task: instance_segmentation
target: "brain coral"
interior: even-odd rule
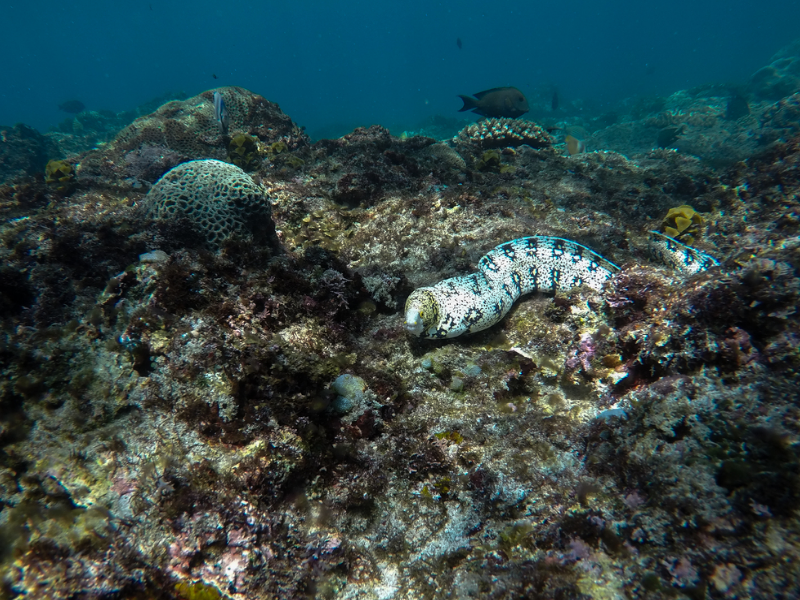
[[[255,138],[267,145],[281,141],[290,152],[309,145],[309,138],[278,106],[259,95],[239,87],[222,87],[215,90],[209,90],[187,100],[167,102],[151,114],[141,117],[123,129],[109,145],[90,153],[82,163],[81,174],[130,177],[134,175],[126,170],[126,156],[151,146],[192,159],[213,158],[224,161],[228,156],[228,146],[233,135],[244,134]],[[230,118],[229,136],[224,133],[215,118],[212,94],[218,90],[223,96]]]
[[[145,206],[154,219],[164,221],[185,218],[204,235],[209,246],[218,247],[234,234],[244,235],[251,234],[259,237],[270,236],[274,231],[271,215],[271,205],[265,190],[237,166],[216,160],[197,160],[181,164],[167,172],[152,188],[145,199]]]
[[[553,139],[546,131],[536,124],[530,121],[504,118],[490,118],[471,124],[461,130],[454,140],[455,144],[485,149],[491,148],[514,147],[526,144],[534,148],[541,148],[553,145]]]

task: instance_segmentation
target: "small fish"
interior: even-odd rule
[[[568,152],[571,156],[582,153],[586,152],[586,146],[585,141],[579,139],[571,135],[567,135],[565,139],[567,147]]]
[[[728,98],[725,117],[726,120],[736,120],[742,117],[750,114],[750,107],[746,98],[738,92],[734,91],[732,95]]]
[[[85,110],[85,105],[81,101],[77,100],[70,100],[65,102],[64,102],[58,106],[59,109],[66,112],[76,114],[81,112]]]
[[[218,79],[217,75],[214,73],[212,73],[212,78],[214,79]]]
[[[463,46],[461,38],[457,38],[456,42],[457,46],[459,49],[460,51],[463,47]]]
[[[458,112],[470,110],[475,113],[486,117],[507,118],[516,118],[529,111],[528,101],[522,92],[514,87],[499,87],[474,94],[474,97],[459,95],[465,105]]]
[[[230,123],[230,116],[227,109],[222,94],[218,91],[214,91],[213,97],[215,116],[216,120],[219,122],[223,133],[227,134]]]
[[[667,127],[660,130],[657,135],[656,145],[660,148],[667,148],[672,147],[677,140],[683,135],[685,124],[681,124],[680,126],[674,127]]]

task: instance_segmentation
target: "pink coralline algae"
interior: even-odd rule
[[[568,358],[565,364],[568,369],[573,370],[580,365],[586,373],[592,370],[591,361],[595,355],[597,347],[592,335],[587,332],[581,336],[578,349],[574,351],[572,356]]]

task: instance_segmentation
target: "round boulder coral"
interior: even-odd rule
[[[243,88],[230,86],[209,90],[187,100],[167,102],[152,113],[139,118],[120,131],[112,142],[87,154],[81,162],[79,174],[83,176],[99,176],[113,178],[138,177],[143,169],[149,174],[158,164],[151,168],[144,164],[147,158],[160,164],[159,156],[179,156],[185,159],[209,159],[228,160],[230,151],[229,144],[240,134],[268,146],[277,143],[282,144],[288,155],[309,145],[310,139],[276,104]],[[214,100],[215,91],[222,95],[230,120],[230,130],[226,132],[215,117]]]
[[[146,206],[153,219],[164,221],[186,219],[203,234],[208,245],[216,248],[233,235],[252,236],[263,239],[273,234],[274,228],[271,216],[271,205],[265,190],[240,168],[231,164],[215,160],[196,160],[181,164],[167,172],[152,188],[145,199]]]

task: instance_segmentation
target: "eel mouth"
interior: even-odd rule
[[[416,290],[409,296],[405,306],[405,328],[412,334],[416,336],[422,336],[428,328],[438,323],[439,317],[439,305],[434,294],[428,288],[421,288]]]
[[[423,332],[424,326],[424,322],[418,308],[413,307],[406,310],[405,321],[405,327],[412,335],[419,336]]]

